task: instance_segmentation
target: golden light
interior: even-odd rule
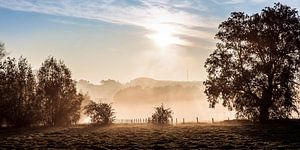
[[[149,39],[150,37],[155,43],[158,47],[163,48],[164,48],[170,45],[174,44],[178,44],[180,43],[180,39],[177,37],[175,37],[168,33],[162,32],[160,32],[155,34],[149,35]]]
[[[84,115],[85,116],[81,116],[79,122],[81,124],[87,124],[91,123],[91,118]]]
[[[171,25],[165,24],[156,24],[151,26],[151,29],[155,31],[155,32],[156,33],[147,35],[148,38],[152,39],[157,46],[161,48],[165,48],[171,45],[186,45],[186,42],[178,37],[177,35],[176,37],[176,32],[175,28]]]

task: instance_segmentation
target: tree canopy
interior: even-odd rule
[[[81,103],[83,99],[83,94],[77,94],[75,82],[71,77],[71,72],[62,61],[57,61],[54,57],[50,57],[45,60],[38,72],[37,77],[38,82],[37,85],[37,92],[38,98],[42,101],[43,119],[44,123],[51,126],[63,125],[67,125],[78,121],[80,116],[80,109]]]
[[[0,90],[1,96],[1,105],[0,107],[4,110],[1,110],[2,117],[0,123],[4,117],[8,124],[14,126],[28,126],[32,124],[38,120],[39,114],[39,103],[35,96],[35,90],[36,82],[31,68],[28,64],[27,60],[21,56],[18,61],[14,58],[7,57],[9,58],[5,59],[2,65],[2,70],[3,78],[1,78],[1,86]]]
[[[6,55],[4,44],[0,43],[0,127],[4,124],[11,126],[16,126],[18,127],[34,125],[47,125],[52,126],[76,124],[80,118],[81,104],[84,98],[84,96],[76,91],[75,81],[71,77],[71,72],[62,61],[57,61],[53,56],[46,59],[36,75],[34,73],[26,58],[20,57],[17,61],[15,58],[9,57],[4,58]]]
[[[153,123],[162,124],[167,124],[169,121],[169,119],[172,119],[172,110],[169,108],[164,108],[163,103],[161,106],[157,107],[155,107],[155,111],[152,115],[152,119]]]
[[[91,101],[90,102],[90,103],[84,107],[85,111],[85,114],[91,117],[91,122],[100,125],[108,125],[112,123],[114,121],[115,117],[115,113],[113,109],[111,104],[105,103],[101,103],[103,102],[98,103]]]
[[[216,43],[216,48],[207,60],[205,66],[208,73],[208,78],[204,83],[206,87],[205,92],[211,107],[215,107],[215,104],[221,101],[224,106],[229,108],[229,110],[235,109],[237,113],[237,117],[242,117],[263,122],[269,119],[287,118],[291,117],[292,112],[298,112],[296,106],[299,101],[297,89],[299,84],[300,50],[300,19],[297,11],[288,6],[277,3],[272,7],[266,7],[259,13],[248,15],[242,12],[233,12],[230,17],[219,25],[219,30],[215,37],[221,42]]]

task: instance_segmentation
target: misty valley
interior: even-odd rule
[[[90,96],[91,99],[97,102],[101,101],[104,102],[111,103],[116,112],[116,120],[129,119],[142,119],[150,117],[153,112],[155,106],[163,104],[173,110],[173,119],[177,118],[180,123],[184,118],[186,122],[196,122],[197,117],[199,122],[203,122],[210,123],[213,117],[215,121],[220,121],[230,119],[234,119],[234,112],[231,112],[227,109],[221,106],[214,109],[209,108],[209,104],[206,100],[203,83],[200,81],[165,81],[148,78],[137,78],[127,83],[122,84],[114,80],[102,80],[100,84],[96,85],[84,80],[79,80],[76,85],[79,91]],[[86,117],[83,113],[79,122],[85,123]]]
[[[300,14],[300,1],[296,0],[163,0],[63,0],[59,1],[47,0],[0,0],[0,149],[159,149],[300,149]]]

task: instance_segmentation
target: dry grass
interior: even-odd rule
[[[124,125],[119,124],[108,127],[77,126],[66,128],[56,127],[58,128],[42,128],[34,129],[30,128],[16,129],[0,129],[0,149],[5,148],[9,149],[16,148],[87,148],[93,149],[97,148],[114,149],[134,148],[139,149],[161,149],[170,148],[174,149],[189,148],[217,148],[221,149],[234,148],[248,148],[252,149],[263,148],[272,148],[276,147],[287,148],[300,148],[300,131],[299,124],[288,124],[282,125],[278,124],[274,125],[263,125],[245,124],[241,125],[237,124],[202,124],[198,125],[194,124],[171,126],[155,126],[147,124],[135,125],[132,124]]]

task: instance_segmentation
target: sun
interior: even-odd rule
[[[160,48],[165,48],[172,45],[179,45],[183,44],[183,41],[177,36],[174,34],[176,33],[174,29],[171,25],[162,24],[151,26],[154,31],[154,33],[152,34],[148,34],[147,37],[153,40],[156,45]]]
[[[155,43],[158,47],[163,48],[165,48],[171,45],[175,44],[179,44],[180,40],[178,37],[176,37],[169,33],[163,32],[160,32],[150,35],[149,36]]]

